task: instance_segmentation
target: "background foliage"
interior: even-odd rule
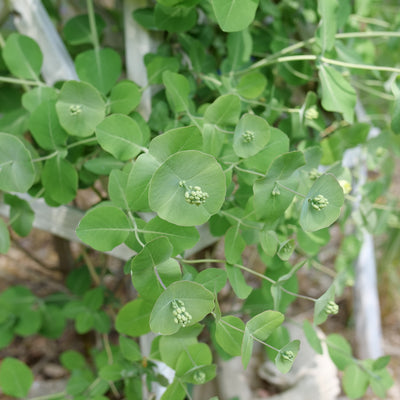
[[[15,336],[41,335],[58,339],[71,319],[78,334],[94,331],[103,338],[103,347],[90,349],[91,360],[72,350],[62,353],[60,362],[72,373],[64,393],[53,397],[67,399],[142,398],[153,382],[166,387],[162,400],[190,398],[194,386],[215,378],[214,351],[225,357],[241,356],[244,369],[248,365],[255,341],[264,344],[268,355],[283,374],[289,371],[302,343],[274,334],[280,329],[293,301],[300,297],[314,303],[314,321],[304,321],[305,336],[318,354],[323,350],[315,328],[339,310],[335,300],[354,280],[353,265],[364,228],[375,235],[399,226],[398,215],[386,195],[399,149],[399,93],[395,55],[399,49],[398,17],[391,2],[326,0],[279,1],[261,0],[158,0],[128,16],[157,37],[158,48],[144,56],[148,85],[141,87],[126,76],[124,53],[117,40],[109,40],[110,30],[121,39],[123,12],[119,9],[94,8],[90,0],[85,11],[64,21],[53,1],[44,2],[73,58],[78,79],[47,85],[42,79],[43,56],[39,45],[30,37],[4,29],[1,40],[0,188],[11,212],[7,221],[0,220],[0,251],[6,254],[10,245],[9,228],[21,237],[29,234],[34,214],[24,193],[55,207],[73,202],[83,189],[91,189],[99,197],[82,219],[76,231],[79,240],[102,253],[124,244],[136,253],[123,268],[132,281],[134,296],[123,305],[97,276],[93,283],[87,268],[72,270],[66,278],[66,292],[41,299],[23,286],[11,287],[0,294],[0,347],[7,347]],[[386,368],[389,358],[357,360],[345,338],[332,333],[324,342],[334,363],[343,373],[343,389],[350,398],[361,398],[369,386],[382,399],[393,381]],[[298,291],[297,270],[321,267],[318,253],[330,240],[332,223],[338,225],[343,239],[330,287],[316,299]],[[0,365],[0,387],[4,393],[23,398],[34,380],[29,367],[14,358],[6,358]],[[196,227],[206,223],[215,240],[224,240],[224,255],[185,257],[185,252],[203,240]],[[343,161],[348,149],[358,149],[368,167],[379,178],[359,182],[360,166]],[[218,295],[228,284],[239,301],[240,310],[220,311]],[[247,247],[255,248],[265,268],[259,272],[243,254]],[[155,332],[150,354],[143,354],[136,338]],[[147,121],[140,113],[141,97],[151,90],[151,112]],[[156,371],[159,361],[176,371],[170,383]],[[369,135],[371,123],[381,129],[378,136]]]

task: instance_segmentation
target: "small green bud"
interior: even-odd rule
[[[314,168],[308,173],[309,179],[314,180],[316,180],[318,178],[323,174],[315,168]]]
[[[185,309],[183,301],[179,300],[180,299],[176,299],[171,302],[173,309],[174,321],[175,323],[181,325],[182,327],[186,327],[191,321],[192,317]]]
[[[342,188],[344,194],[347,194],[351,192],[352,188],[351,183],[346,180],[338,180],[339,183]]]
[[[206,200],[209,196],[207,192],[203,192],[200,186],[188,186],[184,185],[187,190],[184,195],[185,199],[189,204],[193,204],[198,206],[205,203]]]
[[[206,374],[202,371],[196,371],[193,376],[193,377],[197,384],[202,384],[204,383],[206,378]]]
[[[69,108],[69,110],[70,114],[74,116],[80,114],[82,111],[82,106],[78,104],[76,105],[71,105]]]
[[[254,132],[247,130],[242,134],[242,139],[245,143],[249,143],[253,141],[255,137]]]
[[[277,196],[281,194],[279,188],[277,184],[276,183],[273,189],[271,194],[273,195],[271,196]]]
[[[308,120],[314,120],[318,118],[319,116],[318,110],[317,109],[315,105],[306,110],[305,114],[305,118]]]
[[[288,361],[292,362],[294,359],[294,353],[292,351],[288,350],[282,353],[282,358]]]
[[[329,315],[334,315],[338,313],[339,311],[339,306],[333,301],[329,301],[325,307],[324,312]]]
[[[312,207],[318,211],[322,210],[324,208],[329,205],[329,201],[322,195],[320,194],[311,199],[308,199]]]

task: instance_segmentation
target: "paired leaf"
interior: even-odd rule
[[[244,114],[240,120],[235,130],[233,142],[233,148],[238,157],[247,158],[256,154],[266,146],[270,137],[270,128],[268,123],[263,118],[250,114]]]
[[[117,331],[121,334],[125,334],[134,337],[138,337],[147,333],[150,331],[149,321],[150,315],[153,305],[147,302],[140,298],[131,301],[123,306],[119,311],[117,315],[115,326]]]
[[[164,84],[166,88],[166,94],[168,102],[173,110],[177,113],[189,110],[189,100],[190,88],[189,83],[186,77],[180,74],[174,72],[166,71],[162,75],[162,79]]]
[[[121,74],[122,66],[120,55],[115,51],[109,48],[89,50],[80,53],[75,60],[75,65],[77,73],[80,79],[91,84],[103,94],[107,94],[115,84]]]
[[[3,59],[11,73],[19,78],[35,80],[38,81],[43,60],[43,56],[37,43],[29,37],[18,33],[11,33],[7,38],[7,39],[2,52]]]
[[[231,94],[227,94],[219,97],[209,106],[207,108],[204,115],[205,120],[210,123],[220,126],[227,126],[236,125],[239,120],[240,112],[240,102],[239,98],[235,95]]]
[[[344,202],[344,197],[343,190],[334,176],[330,174],[324,174],[316,180],[303,202],[299,221],[303,230],[307,232],[311,231],[312,232],[328,227],[339,218],[341,208]],[[317,204],[319,195],[323,197],[327,203],[322,207]]]
[[[49,195],[51,199],[61,204],[66,204],[73,200],[76,196],[78,185],[78,174],[73,165],[69,161],[59,156],[46,160],[42,173],[42,182],[47,194]]]
[[[324,109],[328,111],[339,112],[343,114],[345,120],[350,123],[353,123],[354,117],[354,110],[356,102],[356,92],[344,77],[335,69],[333,67],[321,65],[319,68],[319,77],[322,89],[322,105]]]
[[[55,104],[55,100],[50,100],[40,104],[39,106],[34,109],[30,116],[29,125],[30,130],[35,140],[42,149],[49,150],[54,150],[65,145],[68,135],[66,131],[60,125],[56,111]]]
[[[31,155],[21,140],[13,135],[0,132],[0,190],[8,192],[26,192],[33,184],[35,177],[35,170],[32,161]]]
[[[105,104],[99,92],[93,87],[87,83],[74,81],[68,81],[62,86],[56,106],[57,114],[61,125],[70,135],[82,137],[90,136],[94,131],[96,126],[104,119],[105,113]]]
[[[171,284],[160,296],[157,300],[151,313],[150,320],[150,327],[153,332],[168,335],[175,333],[182,327],[174,321],[172,302],[176,300],[182,301],[186,310],[192,317],[189,326],[201,320],[214,309],[214,295],[203,286],[197,283],[188,281],[180,281]]]
[[[131,228],[128,218],[122,210],[116,207],[108,205],[101,205],[88,211],[83,218],[82,218],[76,231],[77,236],[85,243],[97,250],[102,251],[109,251],[123,242],[124,242],[128,235]]]
[[[141,93],[139,88],[134,82],[126,80],[118,82],[112,89],[110,95],[110,105],[112,113],[129,114],[139,105],[141,98]]]
[[[34,379],[33,374],[29,368],[22,362],[14,358],[7,357],[2,360],[0,367],[0,386],[4,394],[19,398],[23,398],[26,397],[32,384]]]
[[[255,16],[259,1],[257,0],[212,0],[213,8],[219,25],[222,30],[226,32],[230,32],[241,31],[251,24]]]
[[[164,286],[168,286],[172,282],[179,280],[181,276],[180,266],[176,260],[170,259],[172,252],[172,245],[166,237],[158,237],[145,245],[141,251],[132,259],[131,268],[132,281],[135,288],[143,299],[153,302],[163,291],[159,278],[163,282]]]
[[[214,214],[218,212],[224,202],[226,189],[225,176],[221,167],[215,159],[210,155],[197,151],[188,150],[175,153],[171,156],[156,170],[151,179],[149,190],[149,200],[150,208],[157,213],[163,219],[176,225],[189,226],[200,225],[204,223]],[[208,194],[203,204],[198,205],[189,203],[186,199],[185,195],[190,187],[194,188],[199,187],[201,191]]]
[[[142,134],[139,125],[133,119],[123,114],[112,114],[104,119],[100,124],[96,126],[96,136],[101,147],[105,150],[110,153],[116,158],[123,161],[133,158],[140,153],[143,140]]]

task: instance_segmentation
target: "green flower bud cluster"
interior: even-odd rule
[[[273,195],[271,196],[276,196],[281,194],[277,184],[276,183],[273,189],[271,194]]]
[[[245,143],[249,143],[253,141],[255,137],[254,132],[247,130],[242,135],[242,139]]]
[[[309,171],[308,175],[309,179],[314,180],[315,180],[321,176],[323,174],[315,168],[314,168],[310,171]]]
[[[187,189],[188,189],[185,193],[185,200],[190,204],[194,204],[198,206],[205,203],[206,200],[209,196],[207,192],[203,192],[199,186],[188,186]]]
[[[325,311],[326,314],[331,315],[336,315],[339,311],[339,306],[333,301],[329,301],[325,307],[324,311]]]
[[[328,206],[329,202],[323,195],[319,194],[312,199],[309,199],[309,203],[310,202],[312,207],[318,211],[319,211]]]
[[[79,115],[82,111],[82,106],[78,104],[79,105],[72,105],[69,107],[69,111],[71,115],[76,116],[74,115]]]
[[[197,384],[203,384],[205,382],[206,378],[206,374],[202,371],[196,371],[193,376],[194,379]]]
[[[182,327],[186,327],[191,321],[192,317],[185,309],[183,301],[179,300],[173,300],[172,303],[173,310],[174,320],[175,323],[181,325]]]
[[[306,110],[305,114],[305,118],[308,120],[314,120],[318,118],[319,116],[318,109],[317,111],[316,106],[313,106]]]
[[[283,359],[288,361],[293,362],[293,361],[295,357],[293,352],[289,350],[282,352],[282,357]]]

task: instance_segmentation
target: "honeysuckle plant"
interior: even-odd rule
[[[392,15],[383,26],[379,9],[369,3],[334,0],[273,1],[261,0],[158,0],[128,16],[146,30],[164,35],[157,49],[144,57],[148,86],[142,87],[126,77],[119,47],[102,40],[107,22],[116,21],[123,11],[100,9],[107,20],[94,12],[91,0],[83,14],[58,23],[73,58],[78,79],[47,86],[41,78],[43,59],[39,45],[27,35],[4,31],[0,37],[1,55],[0,186],[11,212],[7,223],[0,219],[0,251],[6,253],[10,245],[8,228],[25,237],[32,227],[33,211],[21,193],[26,193],[54,207],[73,202],[80,190],[89,188],[99,195],[98,182],[106,194],[86,212],[75,231],[80,241],[103,253],[125,243],[135,254],[124,266],[137,296],[125,304],[115,304],[100,279],[93,289],[84,271],[72,272],[70,282],[87,282],[80,291],[68,286],[73,295],[59,301],[57,310],[40,306],[44,314],[61,310],[64,317],[50,337],[61,335],[66,319],[73,319],[78,334],[94,330],[103,336],[104,349],[93,351],[91,365],[77,352],[64,352],[60,361],[71,373],[63,399],[141,398],[150,389],[142,383],[142,375],[166,387],[161,400],[190,398],[194,386],[213,380],[217,373],[212,348],[223,357],[241,356],[244,369],[250,363],[254,342],[261,342],[281,373],[289,372],[302,343],[278,334],[290,314],[290,304],[300,297],[314,305],[313,321],[304,320],[304,333],[317,354],[324,350],[315,328],[340,311],[335,299],[355,277],[351,265],[358,252],[340,254],[334,269],[328,269],[333,284],[317,298],[299,292],[297,273],[302,267],[326,271],[319,261],[319,250],[330,242],[330,228],[337,223],[344,233],[348,226],[379,232],[397,218],[396,210],[374,203],[390,185],[390,180],[366,182],[354,197],[351,186],[358,174],[341,163],[345,151],[360,146],[366,153],[367,161],[385,177],[391,174],[393,156],[399,153],[399,90],[395,81],[400,68],[376,64],[383,58],[390,65],[400,45],[398,22]],[[393,382],[386,368],[389,359],[357,360],[346,340],[335,333],[325,340],[330,356],[343,375],[343,387],[349,398],[360,398],[369,386],[382,399]],[[24,321],[34,319],[37,301],[32,297],[24,307],[12,308],[16,292],[1,293],[0,330],[0,346],[5,347],[15,335],[48,334],[48,326],[38,320],[36,329],[28,330]],[[29,368],[10,357],[0,364],[0,387],[5,394],[24,398],[33,380]],[[185,257],[185,252],[203,241],[197,227],[205,224],[216,241],[224,241],[224,257]],[[368,138],[369,124],[359,122],[354,110],[359,97],[370,115],[373,109],[385,116],[389,107],[393,107],[390,121],[377,119],[382,131],[378,137]],[[240,305],[240,310],[221,312],[219,292],[229,286]],[[153,87],[151,115],[147,121],[138,111],[143,93]],[[143,354],[136,339],[150,332],[156,333],[150,354]],[[175,371],[171,381],[157,375],[156,362],[162,362]],[[265,267],[256,271],[244,249],[252,247]],[[350,213],[354,202],[363,203],[353,219]],[[118,334],[118,342],[110,345],[109,333]],[[249,284],[248,276],[256,276],[258,284]],[[19,384],[13,384],[9,376],[19,376]],[[374,41],[385,39],[377,50]],[[357,232],[350,237],[358,245]]]

